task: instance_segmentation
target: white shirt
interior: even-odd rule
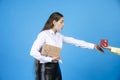
[[[30,55],[34,57],[36,59],[40,61],[40,63],[45,63],[53,61],[52,60],[52,58],[51,57],[47,57],[42,55],[41,54],[39,51],[44,43],[55,46],[61,48],[62,48],[62,46],[63,42],[75,45],[75,46],[79,46],[83,48],[94,49],[94,44],[86,42],[82,40],[78,40],[71,37],[68,37],[64,36],[58,32],[55,33],[51,30],[53,29],[48,29],[50,30],[45,30],[39,33],[37,38],[34,42],[30,52]]]

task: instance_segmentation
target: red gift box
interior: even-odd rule
[[[108,47],[108,40],[104,39],[103,38],[100,42],[100,46],[103,47]]]

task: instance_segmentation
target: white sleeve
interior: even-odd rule
[[[45,41],[45,34],[41,32],[38,36],[37,38],[34,42],[31,49],[30,54],[32,56],[36,59],[42,62],[51,62],[52,60],[52,58],[50,57],[42,56],[40,52],[39,52],[41,48]]]
[[[71,37],[66,37],[62,35],[63,41],[63,42],[75,45],[75,46],[79,46],[83,48],[94,49],[94,44],[92,43],[87,42],[83,40],[79,40]]]

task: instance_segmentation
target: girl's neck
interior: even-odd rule
[[[55,33],[58,31],[54,28],[52,28],[52,31]]]

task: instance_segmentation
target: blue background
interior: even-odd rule
[[[49,16],[52,12],[57,11],[63,14],[65,19],[65,25],[63,31],[62,29],[62,34],[90,42],[97,44],[99,44],[100,40],[103,39],[108,39],[109,41],[109,45],[120,47],[120,0],[0,0],[0,80],[33,80],[35,79],[34,68],[35,70],[34,62],[34,58],[29,55],[30,50],[32,45],[38,34],[41,30],[43,27]],[[63,62],[60,66],[62,72],[63,80],[120,80],[120,56],[111,53],[107,50],[105,50],[105,54],[102,54],[95,50],[84,49],[82,48],[67,44],[64,44],[63,47],[61,54],[61,59],[62,57]]]

